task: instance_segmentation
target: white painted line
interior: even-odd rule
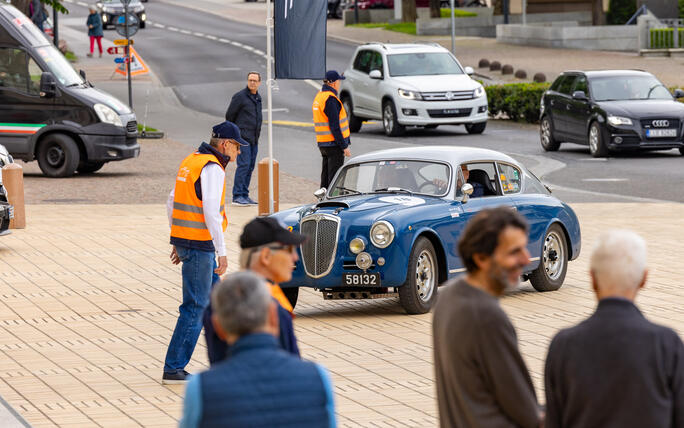
[[[242,69],[239,67],[219,67],[215,69],[218,71],[237,71]]]
[[[582,179],[582,181],[589,182],[622,182],[629,181],[629,179],[625,178],[585,178],[587,179]]]
[[[216,36],[210,35],[205,35],[205,38],[216,41],[218,38]]]
[[[289,109],[287,108],[272,108],[271,112],[284,112],[288,113],[289,111]],[[263,114],[264,113],[268,111],[267,109],[262,109]]]
[[[222,38],[219,38],[218,41],[222,43],[233,43],[230,40]]]
[[[253,52],[256,54],[263,56],[265,55],[265,52],[264,52],[260,50],[256,50],[256,48]]]
[[[204,33],[198,32],[193,32],[192,34],[195,36],[200,37],[204,37],[205,35]]]
[[[322,85],[322,84],[317,83],[314,81],[310,79],[306,79],[305,82],[317,89],[320,90]]]
[[[189,35],[193,34],[188,30],[183,29],[179,31],[181,32],[180,33],[188,35]]]
[[[156,23],[154,23],[153,26],[159,28],[163,29],[166,28],[165,25],[160,24]]]
[[[168,30],[178,32],[176,31],[180,31],[179,29],[175,27],[170,26],[169,25]]]
[[[238,42],[233,41],[231,42],[230,43],[234,46],[241,47],[245,46],[243,44]]]
[[[657,199],[623,195],[603,192],[591,191],[580,189],[562,186],[550,183],[550,187],[554,190],[558,190],[571,192],[576,193],[589,195],[600,196],[604,198],[612,198],[623,199],[631,201],[642,202],[665,203],[671,203],[677,201],[671,200]]]
[[[246,50],[253,51],[256,49],[252,47],[247,45],[243,45],[242,48]]]
[[[88,4],[84,2],[79,1],[75,4],[78,4],[80,6],[86,7],[90,6]]]
[[[580,159],[580,161],[591,161],[600,162],[604,162],[608,161],[608,158],[582,158],[584,159]]]

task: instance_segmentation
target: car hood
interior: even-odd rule
[[[465,74],[461,75],[442,75],[436,76],[432,75],[422,76],[414,76],[392,77],[390,81],[396,86],[401,89],[424,92],[457,91],[474,90],[481,85]]]
[[[107,105],[121,115],[130,114],[131,112],[130,108],[113,96],[96,88],[88,87],[81,87],[76,90],[80,91],[79,95],[83,96],[88,99],[94,104],[99,103]]]
[[[675,117],[684,117],[684,104],[673,100],[626,100],[624,101],[603,101],[597,103],[603,110],[610,114],[632,118],[650,118]]]

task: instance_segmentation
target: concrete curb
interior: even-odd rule
[[[0,425],[4,428],[33,428],[30,424],[0,396]]]

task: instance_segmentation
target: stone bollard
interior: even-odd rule
[[[10,222],[10,229],[22,229],[26,227],[23,176],[23,168],[19,165],[15,163],[11,163],[2,167],[2,183],[7,193],[8,201],[14,208],[14,217]]]
[[[258,215],[269,215],[269,185],[268,181],[269,173],[269,158],[264,158],[258,162]],[[278,161],[274,159],[273,164],[273,186],[274,204],[273,208],[275,213],[279,211],[279,165]]]

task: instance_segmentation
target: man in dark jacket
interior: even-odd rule
[[[228,120],[238,125],[242,137],[251,144],[247,147],[243,147],[237,161],[237,168],[235,173],[232,204],[244,206],[257,204],[249,196],[249,187],[258,152],[258,142],[261,130],[262,120],[262,99],[258,91],[262,79],[258,72],[249,72],[247,78],[247,87],[236,93],[232,98],[225,116]]]
[[[433,327],[434,354],[440,426],[444,428],[461,427],[502,428],[506,427],[539,428],[542,417],[529,373],[519,351],[515,329],[499,304],[498,299],[506,290],[517,287],[524,268],[529,262],[527,247],[527,224],[520,215],[508,208],[502,207],[479,212],[467,225],[458,244],[458,250],[467,270],[467,275],[451,281],[440,292],[434,312]]]
[[[347,114],[341,101],[338,97],[338,92],[340,88],[340,81],[346,79],[334,70],[329,70],[326,75],[321,91],[317,94],[312,105],[313,117],[317,144],[322,156],[321,187],[328,187],[337,171],[344,164],[344,157],[352,156],[349,148],[350,142],[350,131]]]
[[[307,238],[303,235],[287,230],[276,219],[269,217],[258,217],[246,224],[240,237],[240,246],[242,250],[240,257],[240,269],[249,270],[263,277],[268,283],[273,299],[278,303],[277,312],[279,319],[279,344],[282,349],[294,355],[299,357],[299,350],[293,326],[293,309],[294,303],[290,302],[278,284],[289,281],[298,258],[296,248]],[[205,313],[203,320],[210,364],[214,364],[223,360],[230,352],[229,345],[218,337],[211,321],[212,308],[210,306]]]
[[[592,286],[598,300],[598,306],[594,314],[576,326],[559,332],[550,344],[545,369],[545,388],[547,404],[546,426],[551,428],[630,427],[669,428],[684,427],[684,345],[674,330],[648,322],[633,302],[638,292],[646,283],[646,244],[640,236],[630,231],[613,230],[600,237],[590,260],[590,271]]]
[[[229,276],[213,290],[211,298],[215,313],[211,316],[218,335],[231,345],[231,355],[227,359],[198,375],[191,377],[186,389],[181,428],[212,427],[241,427],[328,428],[336,426],[332,388],[328,372],[320,365],[302,360],[279,349],[277,342],[278,328],[277,306],[262,278],[250,272],[239,272]]]

